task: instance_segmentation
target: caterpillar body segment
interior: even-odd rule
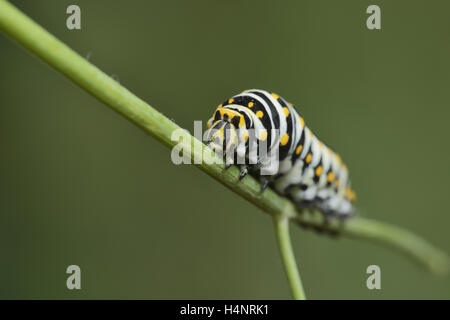
[[[208,120],[206,138],[211,148],[217,151],[221,151],[227,159],[227,167],[231,162],[241,166],[241,179],[248,173],[260,179],[262,191],[268,186],[272,187],[276,192],[290,199],[300,208],[316,208],[327,216],[349,217],[354,214],[353,203],[356,197],[351,185],[348,174],[348,170],[338,154],[333,151],[317,138],[311,130],[306,126],[303,118],[291,104],[277,94],[262,90],[252,89],[243,92],[228,99],[218,106],[212,117]]]

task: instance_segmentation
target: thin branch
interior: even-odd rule
[[[279,216],[274,216],[273,218],[278,242],[280,249],[282,259],[294,299],[299,300],[306,300],[306,298],[298,270],[296,262],[291,243],[289,232],[289,217]]]
[[[386,223],[360,217],[353,218],[349,219],[343,223],[337,220],[330,220],[329,223],[324,225],[321,215],[316,212],[304,212],[292,219],[302,226],[323,229],[329,232],[355,239],[370,240],[374,242],[397,250],[401,253],[419,263],[433,273],[440,275],[445,275],[449,272],[450,262],[448,255],[443,251],[435,247],[421,237],[403,228]]]
[[[15,40],[98,99],[133,122],[145,131],[170,148],[176,145],[178,141],[171,141],[172,132],[180,127],[122,86],[49,33],[5,0],[0,0],[0,29]],[[361,239],[371,240],[396,249],[415,259],[430,270],[439,273],[449,271],[449,259],[447,254],[429,244],[424,240],[408,231],[388,224],[360,218],[349,219],[342,227],[335,223],[331,223],[327,228],[332,231],[339,231],[341,235]],[[214,164],[215,155],[208,155],[203,163],[195,165],[235,192],[266,212],[274,216],[282,212],[295,212],[293,205],[290,201],[278,195],[270,189],[260,194],[259,182],[249,176],[238,182],[239,171],[235,166],[224,172],[223,165]],[[300,215],[290,213],[290,218],[301,224],[318,227],[322,225],[322,218],[304,213]],[[192,149],[191,159],[207,147],[201,144],[201,150]],[[194,146],[195,138],[190,135],[191,140],[182,143],[186,145]]]

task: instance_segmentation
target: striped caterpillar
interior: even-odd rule
[[[237,163],[241,167],[240,180],[249,173],[260,179],[262,192],[270,185],[277,193],[290,199],[300,208],[311,208],[318,209],[327,217],[335,216],[343,218],[351,216],[354,212],[353,205],[356,196],[351,187],[347,168],[338,154],[334,152],[318,139],[305,124],[304,120],[291,104],[278,95],[262,90],[251,89],[243,92],[228,99],[219,106],[207,123],[206,139],[212,149],[219,151],[226,157],[226,169],[233,163]],[[261,152],[263,144],[267,152]]]

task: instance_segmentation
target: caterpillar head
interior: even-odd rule
[[[239,139],[236,127],[232,123],[225,120],[219,119],[211,124],[205,134],[205,138],[206,142],[214,151],[223,155],[232,155],[237,147]]]

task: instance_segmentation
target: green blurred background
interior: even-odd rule
[[[448,184],[450,178],[448,140],[450,57],[448,1],[365,1],[358,0],[324,1],[136,1],[95,1],[29,0],[12,2],[48,30],[157,109],[191,131],[195,120],[207,120],[219,102],[247,88],[272,89],[295,104],[318,136],[341,153],[349,167],[361,215],[404,226],[450,252]],[[271,218],[194,167],[172,165],[169,150],[1,34],[0,45],[0,298],[29,298],[262,299],[287,299],[291,297],[275,240]],[[354,298],[369,299],[450,298],[450,277],[433,277],[409,260],[388,249],[369,243],[341,238],[336,240],[293,226],[292,237],[306,292],[310,299]],[[66,267],[72,263],[82,267],[82,290],[70,292],[66,287]],[[366,7],[378,3],[382,11],[382,31],[369,31],[366,27]],[[66,8],[70,3],[81,6],[82,30],[69,31],[66,27]],[[381,291],[366,289],[366,267],[372,264],[382,267]]]

